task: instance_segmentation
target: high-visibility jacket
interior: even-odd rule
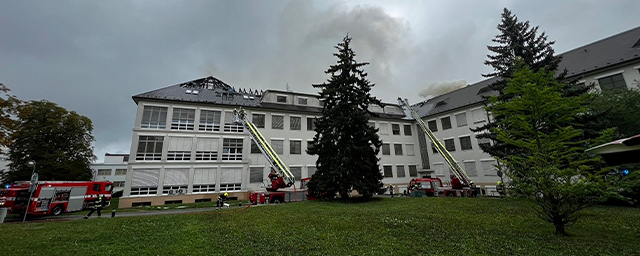
[[[102,208],[103,206],[103,199],[104,201],[103,197],[100,196],[94,203],[94,208]]]

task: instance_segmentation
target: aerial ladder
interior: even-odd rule
[[[234,123],[240,124],[249,131],[250,136],[269,163],[272,171],[269,175],[270,184],[266,184],[266,191],[276,191],[280,188],[284,188],[291,187],[295,182],[295,178],[294,176],[278,155],[273,149],[270,144],[252,122],[248,120],[244,109],[240,108],[241,109],[234,109]]]
[[[406,99],[399,98],[398,99],[399,104],[407,109],[412,117],[422,129],[433,144],[437,150],[447,163],[462,187],[467,187],[471,185],[471,181],[466,173],[463,169],[441,142],[436,137],[419,115],[411,106]],[[461,187],[457,187],[452,183],[452,187],[455,189]]]

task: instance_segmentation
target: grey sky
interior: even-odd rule
[[[397,96],[407,97],[412,103],[422,99],[419,95],[438,91],[428,86],[473,83],[483,80],[481,74],[491,71],[483,63],[488,53],[486,46],[496,34],[502,8],[507,7],[522,20],[528,20],[548,34],[549,40],[556,40],[555,51],[560,53],[640,25],[640,1],[468,1],[133,1],[4,1],[0,3],[0,81],[12,89],[13,94],[24,100],[46,99],[91,118],[94,123],[95,153],[101,160],[105,153],[124,153],[129,152],[136,107],[132,95],[202,77],[212,75],[235,87],[261,89],[285,89],[287,82],[293,91],[316,93],[311,84],[324,82],[327,77],[323,72],[335,61],[332,48],[347,33],[352,36],[357,60],[371,62],[365,69],[375,86],[372,93],[387,102],[394,102]]]

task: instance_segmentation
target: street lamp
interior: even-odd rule
[[[28,211],[30,206],[32,194],[35,189],[37,185],[37,177],[35,177],[35,173],[36,163],[34,160],[30,160],[26,163],[28,167],[32,167],[31,184],[30,190],[30,194],[28,198],[26,207],[23,219],[23,224],[26,220],[27,213]]]

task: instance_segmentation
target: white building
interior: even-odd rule
[[[125,180],[127,172],[127,163],[129,160],[129,154],[115,154],[105,153],[104,163],[94,163],[90,165],[92,172],[93,177],[92,178],[93,181],[110,181],[114,183],[114,192],[123,190],[125,186]]]
[[[320,115],[322,107],[317,95],[273,90],[258,92],[240,90],[236,91],[230,86],[213,77],[208,77],[133,96],[138,108],[133,135],[131,152],[124,196],[120,201],[120,207],[124,207],[149,204],[154,205],[181,202],[185,203],[210,200],[222,192],[228,192],[242,199],[246,199],[248,190],[261,190],[271,168],[242,126],[232,124],[234,108],[243,107],[252,121],[260,130],[293,173],[297,180],[311,176],[315,171],[316,156],[307,155],[305,150],[315,134],[314,119]],[[384,143],[380,153],[380,165],[385,184],[400,184],[405,187],[411,178],[418,176],[418,169],[422,168],[416,143],[418,131],[412,120],[406,119],[404,112],[397,104],[386,104],[385,108],[371,107],[372,112],[379,113],[379,117],[372,119],[370,123],[380,129],[379,133]]]

